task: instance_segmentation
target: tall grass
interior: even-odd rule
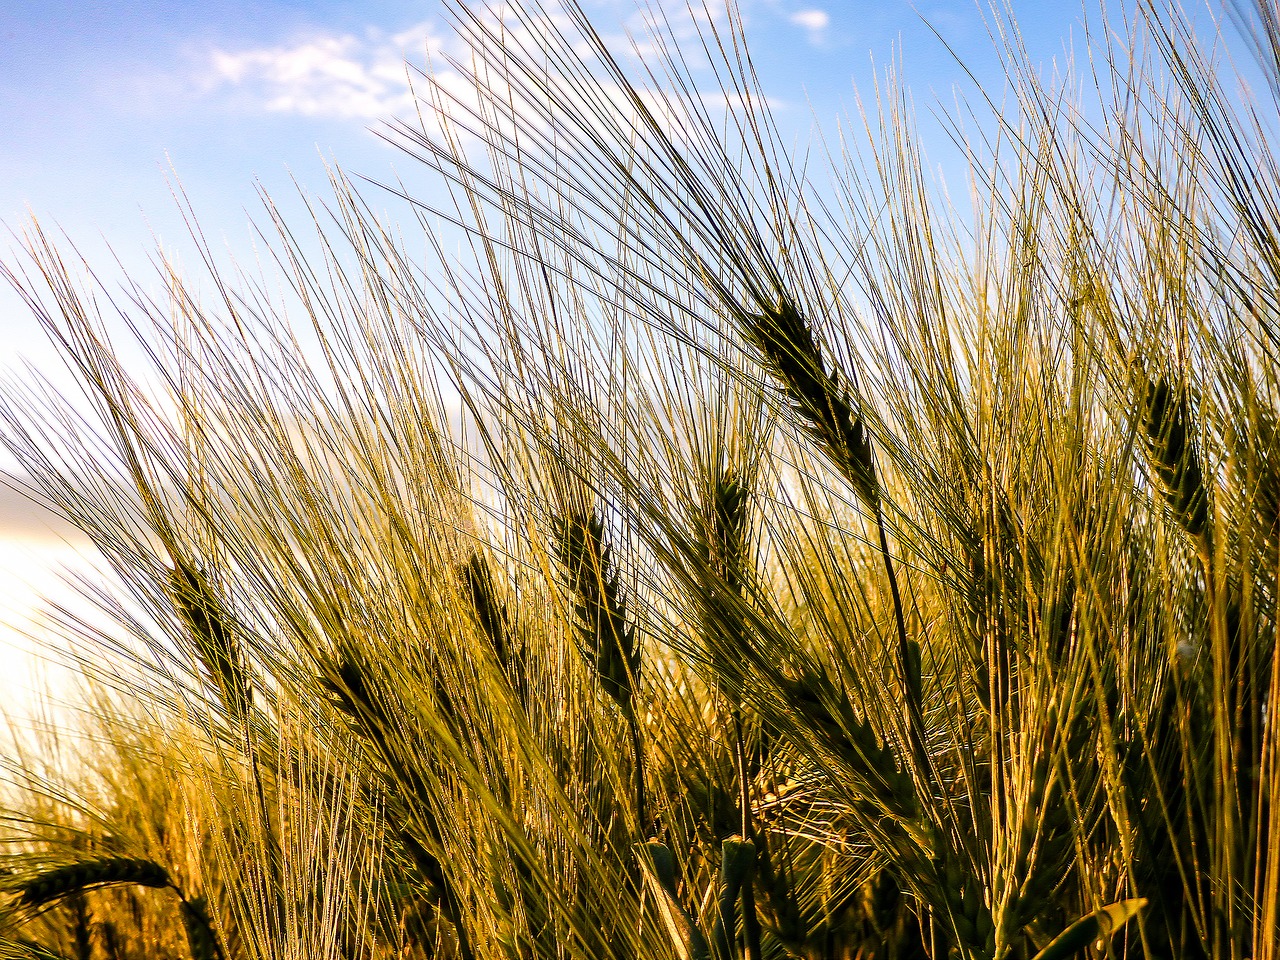
[[[421,80],[421,124],[390,123],[384,135],[453,187],[453,208],[429,211],[395,185],[436,256],[427,269],[341,173],[312,245],[276,219],[273,250],[297,308],[286,312],[262,286],[209,264],[208,300],[171,272],[166,303],[90,290],[34,223],[26,266],[6,269],[80,377],[84,399],[10,390],[4,435],[40,495],[92,537],[120,580],[95,598],[113,628],[63,614],[88,676],[108,682],[89,714],[94,736],[57,772],[33,754],[11,764],[2,955],[255,957],[662,958],[1059,958],[1064,956],[1274,958],[1280,951],[1275,640],[1280,510],[1276,336],[1280,180],[1270,147],[1275,100],[1242,101],[1179,13],[1147,11],[1124,38],[1092,33],[1092,73],[1049,87],[1021,52],[1013,24],[998,19],[1014,104],[968,143],[974,203],[959,212],[930,188],[904,93],[888,86],[820,184],[783,149],[732,7],[694,10],[702,41],[680,51],[658,15],[652,57],[636,68],[616,58],[576,5],[523,0],[497,10],[454,4],[455,26],[472,48],[470,92]],[[1280,73],[1271,3],[1237,11],[1269,76]],[[150,351],[150,368],[125,371],[107,336],[117,308]]]

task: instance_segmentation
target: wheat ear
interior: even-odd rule
[[[483,552],[475,550],[461,568],[460,577],[465,594],[470,600],[476,621],[489,643],[496,657],[522,704],[527,704],[530,686],[526,652],[512,628],[510,614],[506,604],[499,595],[495,578],[491,565]]]
[[[192,640],[201,663],[214,685],[224,709],[233,721],[243,726],[250,720],[252,705],[252,687],[249,669],[223,608],[205,574],[197,568],[182,560],[176,560],[169,573],[169,586],[174,605]]]
[[[617,704],[628,724],[632,744],[636,810],[641,830],[648,831],[650,827],[647,810],[643,743],[634,701],[641,668],[641,656],[634,625],[628,622],[625,600],[600,518],[585,512],[572,512],[560,523],[556,546],[560,561],[567,571],[570,589],[574,596],[574,614],[585,657],[591,665],[603,691]]]
[[[597,516],[575,512],[563,521],[558,542],[560,559],[569,575],[569,586],[575,598],[575,616],[584,651],[600,682],[602,690],[629,716],[633,711],[633,698],[641,664],[634,628],[628,624],[625,600],[611,557],[611,550],[604,540],[603,524]]]
[[[811,670],[796,679],[784,681],[783,693],[786,708],[822,748],[829,760],[854,786],[861,798],[871,803],[872,808],[887,815],[896,822],[910,822],[919,815],[919,807],[913,780],[889,742],[880,742],[869,722],[858,717],[844,692],[821,671]]]
[[[828,371],[811,329],[794,302],[786,297],[780,297],[776,304],[761,314],[746,314],[745,335],[760,352],[767,368],[782,384],[789,402],[799,416],[802,424],[868,505],[879,503],[880,492],[871,458],[870,442],[861,418],[855,411],[855,403],[836,370]]]
[[[173,890],[181,900],[181,914],[193,960],[224,960],[225,955],[220,945],[204,897],[187,898],[163,866],[151,860],[132,857],[103,857],[54,868],[29,879],[15,887],[18,907],[37,908],[65,900],[72,901],[88,890],[125,884]],[[82,916],[78,926],[84,925]]]
[[[748,652],[746,631],[737,605],[741,603],[747,567],[746,540],[750,495],[748,486],[736,472],[726,472],[715,479],[702,517],[695,525],[697,550],[705,567],[705,577],[698,594],[702,617],[704,651],[711,668],[712,679],[718,691],[729,696],[736,707],[739,697],[743,660]]]
[[[1147,383],[1142,403],[1143,431],[1149,461],[1159,481],[1164,498],[1185,530],[1193,537],[1202,538],[1207,528],[1209,500],[1200,461],[1188,432],[1189,414],[1185,389],[1171,385],[1167,377],[1162,376],[1159,380]]]
[[[93,859],[54,868],[38,875],[15,887],[20,907],[37,907],[52,903],[85,890],[104,886],[129,883],[156,888],[173,888],[171,877],[165,868],[151,860],[128,857],[107,857]]]

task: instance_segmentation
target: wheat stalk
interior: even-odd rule
[[[932,778],[933,768],[925,736],[919,643],[908,636],[899,582],[890,551],[879,483],[869,436],[852,391],[842,383],[838,368],[828,369],[811,328],[793,300],[781,295],[774,306],[761,314],[747,314],[746,337],[760,351],[770,372],[782,382],[786,395],[804,426],[873,514],[882,559],[890,590],[897,641],[897,668],[903,688],[913,764],[921,777]]]
[[[225,954],[217,937],[206,899],[202,896],[189,899],[184,897],[181,904],[182,919],[187,938],[192,960],[224,960]]]

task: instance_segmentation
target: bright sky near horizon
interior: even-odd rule
[[[111,278],[120,269],[145,274],[157,241],[181,252],[186,230],[169,190],[177,177],[212,243],[244,261],[255,254],[249,218],[260,213],[255,184],[282,202],[285,213],[298,212],[291,177],[307,192],[325,195],[325,160],[380,180],[414,165],[369,132],[379,121],[411,109],[403,60],[423,64],[427,50],[457,52],[440,0],[201,0],[10,0],[0,6],[0,83],[0,217],[7,231],[0,257],[15,262],[13,236],[32,214],[51,232],[63,231]],[[783,126],[804,142],[814,121],[830,134],[838,117],[855,113],[855,89],[870,95],[876,68],[900,57],[923,118],[933,102],[951,103],[953,86],[972,93],[974,84],[933,31],[940,35],[981,81],[999,91],[998,60],[979,5],[960,0],[740,0],[750,47]],[[12,496],[2,496],[0,508],[0,621],[22,619],[38,608],[37,595],[54,587],[46,569],[75,554]],[[1013,10],[1032,58],[1047,65],[1079,37],[1085,7],[1046,0],[1014,1]],[[0,371],[13,370],[24,358],[39,369],[54,369],[56,357],[15,295],[0,288]],[[635,0],[582,0],[602,34],[613,36],[638,27]],[[661,0],[668,11],[683,9],[685,0]],[[108,259],[105,239],[121,266]]]

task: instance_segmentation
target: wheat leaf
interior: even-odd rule
[[[1035,956],[1034,960],[1064,960],[1087,947],[1096,940],[1107,940],[1145,907],[1148,901],[1143,897],[1114,903],[1076,921]]]

